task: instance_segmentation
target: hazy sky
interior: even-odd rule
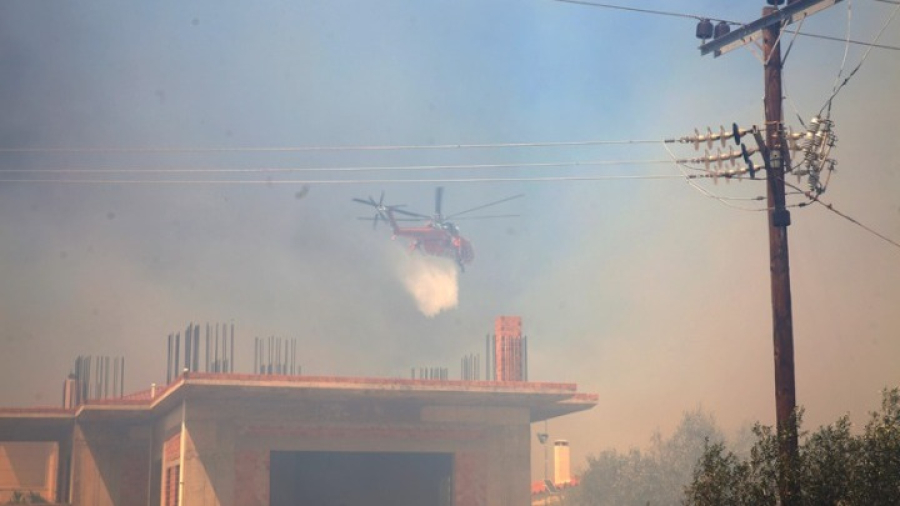
[[[39,2],[6,0],[0,11],[0,406],[58,404],[62,381],[78,354],[125,355],[128,391],[165,380],[166,336],[191,322],[235,322],[239,371],[251,370],[253,336],[298,338],[300,363],[308,374],[407,377],[411,367],[444,366],[457,378],[460,356],[481,351],[497,314],[521,314],[529,341],[531,380],[572,382],[600,397],[595,410],[550,423],[551,437],[571,440],[574,462],[602,449],[646,445],[654,429],[669,432],[685,410],[702,405],[730,432],[751,421],[774,422],[774,403],[766,213],[735,209],[692,188],[682,179],[470,182],[446,182],[445,211],[452,212],[518,193],[526,196],[491,210],[520,218],[459,223],[475,246],[476,260],[458,280],[458,306],[430,318],[421,313],[401,279],[410,262],[402,242],[356,218],[370,213],[350,198],[379,196],[429,214],[436,179],[530,178],[578,175],[680,175],[662,144],[400,151],[22,152],[15,148],[241,148],[521,143],[597,140],[662,140],[720,124],[762,125],[762,68],[751,50],[700,57],[693,20],[587,7],[545,0],[439,1],[132,2],[98,1]],[[900,375],[900,250],[819,206],[792,209],[790,237],[798,398],[811,428],[848,412],[858,424]],[[900,241],[900,161],[896,121],[900,114],[900,52],[875,49],[833,102],[839,166],[823,199],[868,226]],[[842,66],[844,43],[800,37],[786,61],[786,119],[795,130],[822,108]],[[849,0],[804,22],[803,31],[845,38],[851,4],[850,38],[870,41],[896,8],[884,2]],[[609,161],[638,160],[641,164],[470,170],[262,172],[257,169]],[[748,22],[758,17],[762,2],[647,0],[628,4]],[[765,194],[762,182],[702,184],[721,198],[748,199]],[[164,180],[193,181],[167,184],[80,184],[13,182],[20,179]],[[900,46],[900,20],[893,21],[879,42]],[[842,76],[857,66],[866,48],[850,46]],[[157,172],[161,169],[254,169],[244,172]],[[360,181],[341,184],[283,184],[283,180]],[[758,200],[725,200],[729,205],[759,210]],[[673,145],[676,157],[698,156],[690,146]]]

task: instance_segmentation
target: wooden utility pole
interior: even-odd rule
[[[764,66],[765,108],[765,140],[756,134],[765,164],[767,179],[768,225],[775,381],[776,418],[779,447],[778,487],[782,506],[797,506],[801,500],[797,469],[799,460],[795,381],[792,314],[787,228],[790,224],[790,214],[785,205],[785,172],[790,162],[784,136],[782,104],[782,62],[780,36],[783,26],[829,7],[843,0],[791,0],[784,9],[765,7],[760,19],[732,31],[726,30],[724,34],[700,46],[701,54],[713,53],[717,56],[762,37]],[[783,4],[783,0],[768,0],[769,5]]]
[[[776,414],[780,453],[780,461],[778,485],[782,505],[789,506],[799,504],[800,492],[796,474],[796,464],[798,457],[798,432],[795,415],[796,403],[792,315],[787,228],[790,224],[790,213],[785,207],[785,166],[789,163],[783,133],[782,88],[782,63],[780,41],[781,23],[774,23],[762,29],[763,44],[765,104],[765,143],[768,153],[766,160],[769,246],[775,382]],[[774,14],[774,8],[768,7],[763,10],[763,17]]]

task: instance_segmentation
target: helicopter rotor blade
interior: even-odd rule
[[[443,192],[444,188],[441,186],[435,188],[435,215],[439,217],[441,216],[442,202]]]
[[[415,218],[418,220],[429,220],[433,217],[426,215],[404,210],[399,208],[404,206],[404,204],[385,206],[382,200],[376,201],[373,197],[369,197],[369,200],[357,198],[350,199],[355,202],[376,208],[380,221],[387,221],[387,217],[384,213],[388,211],[401,215],[409,216]],[[383,194],[381,198],[383,200]]]
[[[370,196],[368,200],[366,200],[358,198],[352,198],[351,200],[355,202],[359,203],[373,207],[378,208],[382,207],[371,197]]]
[[[429,221],[431,218],[396,218],[395,221],[400,222],[420,222]],[[377,218],[374,216],[372,217],[357,217],[357,220],[364,221],[385,221],[384,217]]]
[[[376,208],[375,216],[371,218],[358,218],[359,220],[373,221],[373,230],[377,229],[379,221],[387,221],[387,218],[384,214],[385,206],[383,205],[384,193],[383,190],[378,202],[370,195],[367,200],[356,198],[351,198],[352,201]]]
[[[425,215],[409,211],[404,210],[391,206],[392,211],[397,214],[414,217],[420,219],[428,220],[432,218],[432,217]]]
[[[447,219],[452,219],[461,215],[466,214],[470,212],[482,209],[496,205],[519,198],[523,197],[525,194],[519,194],[513,196],[478,206],[459,212],[453,214],[444,218]]]
[[[357,220],[364,221],[371,221],[373,224],[372,229],[375,230],[377,229],[377,226],[380,221],[385,221],[385,217],[382,217],[380,213],[376,213],[373,217],[357,217]]]
[[[519,217],[522,215],[516,214],[507,214],[505,215],[494,215],[472,216],[465,216],[457,218],[453,221],[471,220],[490,219],[495,219],[510,218]]]

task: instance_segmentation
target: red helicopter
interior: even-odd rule
[[[418,250],[428,255],[447,257],[455,260],[461,271],[465,271],[465,265],[474,261],[474,251],[469,240],[460,235],[458,226],[447,220],[484,219],[515,217],[519,215],[461,216],[471,212],[480,210],[525,196],[520,194],[478,206],[446,216],[442,214],[443,187],[436,187],[435,192],[435,214],[431,216],[402,209],[403,205],[384,205],[384,191],[378,201],[369,195],[368,200],[353,197],[353,201],[376,208],[376,214],[371,218],[365,217],[360,220],[373,221],[373,229],[377,227],[379,221],[385,221],[392,227],[393,237],[407,237],[411,239],[410,250]],[[402,221],[425,222],[422,226],[402,227],[397,223]]]

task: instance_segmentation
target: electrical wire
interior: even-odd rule
[[[578,0],[553,0],[562,3],[566,3],[601,8],[634,12],[646,14],[651,14],[672,17],[685,18],[698,20],[723,21],[726,23],[734,25],[742,25],[743,23],[704,16],[666,11],[630,7],[618,5]]]
[[[841,83],[833,92],[822,107],[820,111],[820,116],[826,109],[830,111],[834,99],[838,94],[862,66],[867,59],[874,46],[870,46],[866,50],[857,66],[853,69]],[[878,32],[873,40],[873,44],[877,42],[886,29],[900,10],[900,3],[898,3],[896,8],[894,8],[890,16],[886,19],[884,24]]]
[[[779,30],[776,39],[772,45],[769,54],[765,58],[763,62],[763,66],[768,66],[771,59],[774,54],[776,54],[776,49],[778,49],[778,53],[780,56],[780,42],[786,30]],[[782,65],[784,62],[782,59]]]
[[[806,16],[800,20],[796,33],[795,31],[792,36],[784,55],[783,55],[782,59],[782,66],[785,64],[797,38],[797,34],[801,28],[806,19]],[[779,34],[779,40],[785,32],[783,29]]]
[[[497,143],[406,145],[303,146],[247,147],[214,147],[210,148],[192,147],[64,147],[60,148],[46,147],[0,147],[0,153],[210,153],[271,152],[326,152],[432,150],[474,149],[541,147],[560,147],[641,144],[656,144],[660,140],[639,140],[598,140],[547,142]]]
[[[804,120],[800,111],[794,101],[793,102],[792,94],[788,92],[788,87],[787,80],[783,78],[782,82],[782,86],[785,99],[786,99],[796,115],[799,122],[803,127],[804,129],[808,127],[807,126]]]
[[[327,173],[373,171],[421,171],[454,169],[477,170],[488,168],[524,168],[573,167],[632,165],[671,164],[672,160],[660,159],[646,160],[611,160],[537,163],[486,164],[396,166],[286,168],[204,169],[178,169],[164,168],[144,169],[74,168],[52,169],[0,169],[4,174],[25,173],[25,177],[0,179],[0,183],[45,184],[111,184],[134,185],[163,184],[167,185],[228,184],[269,185],[298,184],[431,183],[443,182],[572,181],[679,179],[689,180],[729,176],[713,173],[684,165],[693,170],[700,170],[702,174],[688,174],[682,171],[682,175],[662,174],[611,175],[582,175],[530,177],[472,177],[381,179],[276,179],[269,177],[262,179],[212,179],[208,178],[192,179],[154,179],[150,178],[134,179],[120,177],[108,178],[35,178],[32,174],[67,175],[100,174],[116,176],[146,176],[150,174],[190,174],[196,176],[200,174],[250,174],[254,175],[319,171]]]
[[[257,168],[237,168],[231,169],[213,168],[77,168],[37,169],[0,169],[0,173],[74,174],[193,174],[222,174],[226,173],[237,174],[263,173],[270,174],[277,173],[336,172],[415,171],[448,170],[476,170],[483,169],[532,168],[606,166],[637,165],[670,164],[668,159],[652,159],[648,160],[597,160],[566,162],[544,162],[522,163],[426,165],[390,166],[315,167]]]
[[[679,169],[688,185],[705,196],[713,199],[725,206],[737,210],[754,212],[765,211],[767,208],[750,208],[733,204],[727,199],[711,192],[707,190],[695,182],[696,176],[685,173],[685,169],[704,170],[692,167],[688,164],[679,161],[669,147],[664,142],[663,146],[672,159],[672,161]],[[713,174],[704,174],[708,177],[713,177]],[[734,179],[742,180],[747,179],[740,177]]]
[[[838,73],[833,83],[832,92],[836,90],[844,70],[849,52],[850,42],[845,43],[844,53]],[[846,38],[849,42],[852,17],[852,0],[848,0],[847,5],[847,15]]]
[[[870,233],[895,247],[900,248],[900,243],[888,237],[864,224],[852,217],[836,209],[831,203],[827,203],[821,200],[818,195],[805,191],[793,184],[785,181],[785,185],[796,190],[796,192],[807,197],[808,201],[800,204],[795,205],[792,207],[806,207],[813,203],[817,203],[830,211]]]
[[[668,11],[663,11],[648,9],[635,8],[623,6],[578,0],[552,0],[556,2],[627,11],[665,16],[700,20],[707,19],[711,21],[718,21],[727,23],[736,26],[745,26],[746,23],[704,16]],[[846,39],[811,33],[800,32],[799,29],[789,33],[801,36],[841,42],[846,42]],[[900,47],[888,45],[876,44],[868,42],[854,40],[850,39],[849,44],[868,46],[881,49],[896,50],[900,51]],[[878,0],[887,3],[900,5],[900,2],[888,0]]]
[[[138,180],[116,179],[0,179],[0,183],[83,185],[263,185],[267,186],[284,185],[339,185],[362,184],[431,184],[517,182],[569,182],[602,181],[657,180],[683,179],[696,190],[728,207],[739,210],[756,212],[767,211],[769,207],[757,208],[749,208],[732,204],[729,200],[760,201],[766,197],[736,198],[726,198],[716,195],[697,184],[696,179],[722,177],[728,179],[746,180],[742,177],[728,178],[678,161],[664,141],[663,145],[683,174],[619,175],[520,177],[496,178],[492,177],[470,178],[389,179],[317,180],[286,180],[282,179],[248,180],[197,179],[191,180],[169,179],[144,179]],[[900,248],[900,243],[895,241],[834,208],[832,204],[825,203],[818,198],[785,181],[786,185],[797,190],[794,194],[803,194],[809,198],[810,202],[789,205],[785,207],[804,207],[815,201],[832,212],[896,247]],[[221,171],[257,171],[261,169],[222,169]],[[687,174],[684,169],[699,170],[704,174]],[[212,172],[208,168],[200,171]],[[661,160],[666,164],[672,161]],[[656,159],[653,163],[661,162]]]
[[[838,81],[844,70],[848,54],[851,41],[850,36],[852,13],[852,0],[848,0],[846,32],[845,44],[845,48],[841,64],[833,86],[836,86]],[[807,127],[802,115],[794,102],[791,94],[787,90],[787,83],[783,81],[783,87],[784,95],[797,117],[801,125],[805,128]],[[794,32],[794,37],[793,37],[783,60],[784,61],[792,48],[797,34],[801,34],[802,25],[806,18],[804,17]],[[832,38],[836,40],[841,39]]]
[[[724,206],[741,211],[756,212],[767,211],[768,207],[758,208],[753,208],[733,204],[729,201],[736,200],[763,200],[766,198],[758,199],[736,199],[728,198],[715,194],[699,185],[695,181],[688,180],[688,184],[706,197],[714,199]],[[745,178],[737,178],[741,180]]]
[[[195,180],[161,179],[133,180],[111,179],[0,179],[0,183],[87,185],[199,185],[207,184],[214,185],[330,185],[367,184],[421,184],[444,183],[482,183],[505,182],[550,182],[651,180],[681,179],[685,176],[673,174],[649,174],[646,175],[571,176],[522,177],[494,178],[444,178],[422,179],[366,179],[344,180],[221,180],[203,179]]]
[[[866,42],[853,39],[845,39],[831,36],[801,32],[797,32],[798,35],[808,37],[832,41],[848,43],[852,45],[857,45],[866,46],[872,48],[900,51],[900,47],[896,46],[880,44],[870,42]]]

